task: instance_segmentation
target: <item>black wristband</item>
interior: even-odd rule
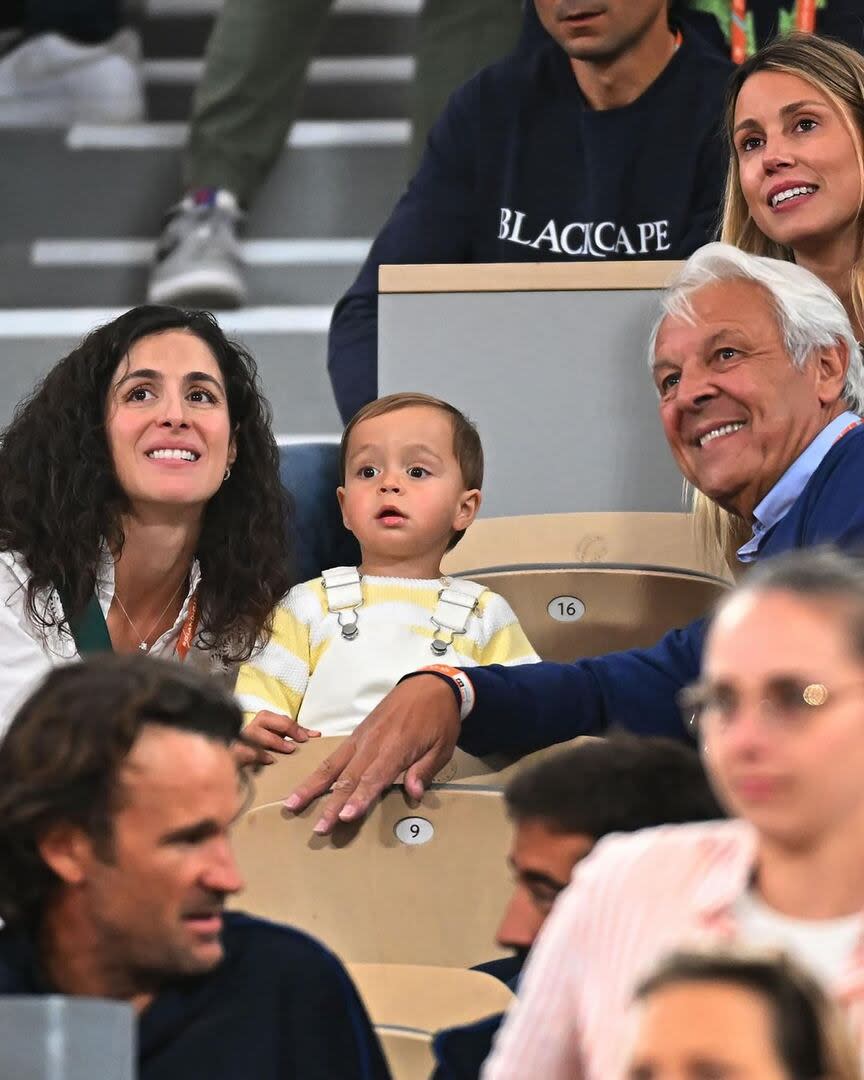
[[[457,705],[457,710],[461,713],[463,702],[462,695],[458,685],[452,677],[440,671],[425,669],[420,669],[408,673],[404,675],[398,680],[397,685],[411,678],[422,675],[430,675],[438,678],[446,682],[454,694]]]

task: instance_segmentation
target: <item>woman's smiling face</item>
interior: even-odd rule
[[[771,240],[795,250],[817,250],[850,236],[856,237],[862,201],[861,141],[851,133],[850,124],[827,95],[807,80],[784,72],[762,70],[747,78],[736,101],[732,136],[742,192],[755,225]]]
[[[146,336],[135,343],[116,369],[109,392],[106,410],[106,434],[117,478],[132,507],[147,503],[202,508],[221,486],[226,466],[233,464],[236,454],[223,376],[210,348],[197,336],[185,331],[171,330]]]

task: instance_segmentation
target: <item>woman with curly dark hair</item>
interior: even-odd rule
[[[226,338],[210,314],[142,305],[95,330],[53,368],[17,410],[0,443],[0,733],[20,698],[49,667],[91,651],[145,652],[172,657],[230,676],[269,632],[272,610],[291,585],[284,494],[279,480],[278,451],[270,429],[271,410],[260,392],[254,359]]]

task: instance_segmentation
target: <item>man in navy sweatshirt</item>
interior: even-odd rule
[[[744,563],[792,549],[828,543],[854,549],[864,544],[864,424],[864,364],[847,315],[835,294],[815,276],[795,264],[748,255],[726,244],[710,244],[692,256],[663,300],[663,315],[649,349],[665,435],[684,477],[715,505],[752,530],[751,538],[738,549],[737,559]],[[469,669],[434,667],[407,675],[345,742],[286,802],[294,810],[336,785],[315,827],[327,833],[336,821],[360,817],[374,797],[404,769],[406,789],[415,797],[449,759],[456,742],[470,753],[508,752],[519,754],[582,734],[602,734],[612,722],[638,733],[686,737],[676,705],[676,693],[698,676],[704,635],[702,620],[664,636],[655,646],[563,663]]]
[[[381,263],[437,263],[684,259],[714,235],[725,172],[724,154],[719,133],[724,88],[732,64],[688,28],[682,33],[669,25],[667,0],[536,0],[536,11],[549,37],[535,48],[524,49],[487,68],[455,93],[433,129],[420,167],[377,238],[357,280],[336,306],[330,332],[328,369],[344,421],[377,395],[377,277]]]
[[[224,900],[242,887],[227,836],[245,795],[230,747],[243,723],[238,706],[210,680],[172,664],[139,655],[96,659],[55,669],[18,712],[0,748],[0,919],[0,996],[57,994],[108,998],[130,1003],[137,1013],[137,1075],[142,1080],[388,1080],[389,1074],[370,1022],[342,965],[318,943],[298,931],[235,913],[223,914]]]

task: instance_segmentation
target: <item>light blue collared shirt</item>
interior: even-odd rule
[[[765,534],[785,515],[804,489],[814,473],[836,441],[847,428],[860,422],[861,418],[852,412],[846,411],[828,424],[813,440],[785,472],[754,510],[753,536],[737,550],[738,560],[746,564],[755,560]]]

